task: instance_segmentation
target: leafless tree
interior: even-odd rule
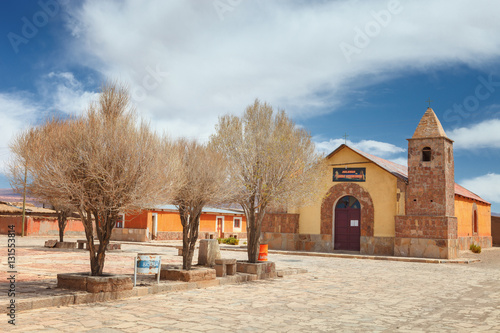
[[[32,129],[31,135],[37,138],[35,146],[40,148],[29,161],[30,181],[32,193],[40,193],[58,199],[58,202],[75,208],[81,216],[89,246],[91,275],[102,275],[104,265],[106,248],[109,243],[111,233],[120,212],[143,207],[150,207],[166,200],[171,195],[175,170],[179,169],[173,154],[169,154],[173,145],[166,139],[162,139],[149,129],[149,125],[143,122],[138,123],[134,109],[130,106],[128,90],[124,87],[116,84],[109,84],[103,86],[98,102],[91,104],[83,116],[67,120],[49,121],[43,125]],[[94,230],[99,242],[98,246],[94,241]],[[34,141],[26,140],[22,134],[17,141]],[[22,143],[19,151],[24,151]]]
[[[188,141],[185,139],[178,139],[176,146],[181,164],[180,170],[177,180],[176,189],[173,202],[178,208],[183,228],[183,269],[190,270],[191,268],[195,245],[198,238],[198,231],[200,222],[200,218],[203,208],[208,205],[214,206],[224,202],[232,195],[231,190],[231,184],[228,180],[226,170],[227,165],[223,156],[213,150],[212,147],[200,144],[195,141]]]
[[[56,119],[52,119],[43,126],[30,128],[18,134],[10,144],[10,148],[13,153],[13,157],[9,163],[9,177],[11,185],[15,192],[22,193],[25,189],[28,194],[42,202],[50,204],[56,212],[58,222],[59,236],[59,242],[64,242],[64,231],[67,224],[67,217],[76,209],[70,205],[65,197],[59,198],[60,193],[51,189],[51,184],[46,182],[46,179],[36,179],[34,169],[38,168],[42,157],[45,159],[54,151],[49,150],[50,146],[43,143],[44,138],[53,138],[54,141],[60,139],[61,134],[66,135],[64,121]],[[65,147],[60,147],[60,154]]]
[[[226,115],[220,118],[216,130],[216,134],[211,137],[211,143],[227,160],[231,182],[237,186],[235,199],[242,207],[247,218],[248,260],[253,263],[257,262],[258,258],[262,222],[268,208],[276,206],[296,205],[315,194],[325,170],[325,164],[321,155],[315,153],[315,147],[309,134],[303,129],[297,127],[287,116],[284,111],[273,112],[273,108],[267,104],[256,100],[253,105],[249,106],[241,118],[231,115]]]

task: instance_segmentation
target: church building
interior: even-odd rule
[[[433,110],[428,108],[408,143],[408,167],[394,163],[343,144],[326,157],[329,167],[317,200],[309,206],[299,207],[280,214],[269,214],[262,223],[263,237],[271,249],[328,252],[336,250],[357,251],[362,254],[385,255],[449,259],[456,258],[459,250],[468,250],[471,243],[491,248],[491,204],[477,195],[455,183],[454,174],[453,141],[448,138]]]

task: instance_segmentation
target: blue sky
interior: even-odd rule
[[[500,9],[496,2],[446,1],[260,1],[238,0],[180,1],[96,1],[41,0],[37,1],[5,1],[1,3],[0,82],[0,161],[2,169],[9,157],[8,142],[15,133],[54,114],[69,115],[80,114],[95,96],[99,86],[105,78],[120,80],[128,84],[139,113],[158,131],[165,131],[174,137],[185,136],[205,141],[213,131],[218,116],[227,113],[240,114],[256,97],[284,110],[300,125],[309,129],[320,151],[329,152],[343,142],[342,136],[347,132],[349,143],[365,151],[402,164],[406,163],[407,143],[428,105],[425,101],[431,97],[431,104],[449,137],[455,141],[455,180],[492,203],[492,211],[500,212],[500,22],[496,16]],[[0,187],[9,187],[5,177],[0,177]]]

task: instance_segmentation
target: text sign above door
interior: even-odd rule
[[[333,168],[333,182],[365,182],[366,180],[366,168]]]

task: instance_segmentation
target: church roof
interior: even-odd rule
[[[356,148],[343,144],[335,150],[326,157],[328,158],[345,147],[346,147],[357,153],[363,157],[369,160],[383,169],[408,183],[408,167],[392,162],[362,151]],[[455,184],[455,194],[464,197],[481,202],[488,204],[491,204],[479,196],[456,183]]]
[[[419,123],[413,135],[412,139],[419,138],[424,138],[443,137],[448,138],[439,120],[434,112],[432,108],[429,107],[424,114]]]

